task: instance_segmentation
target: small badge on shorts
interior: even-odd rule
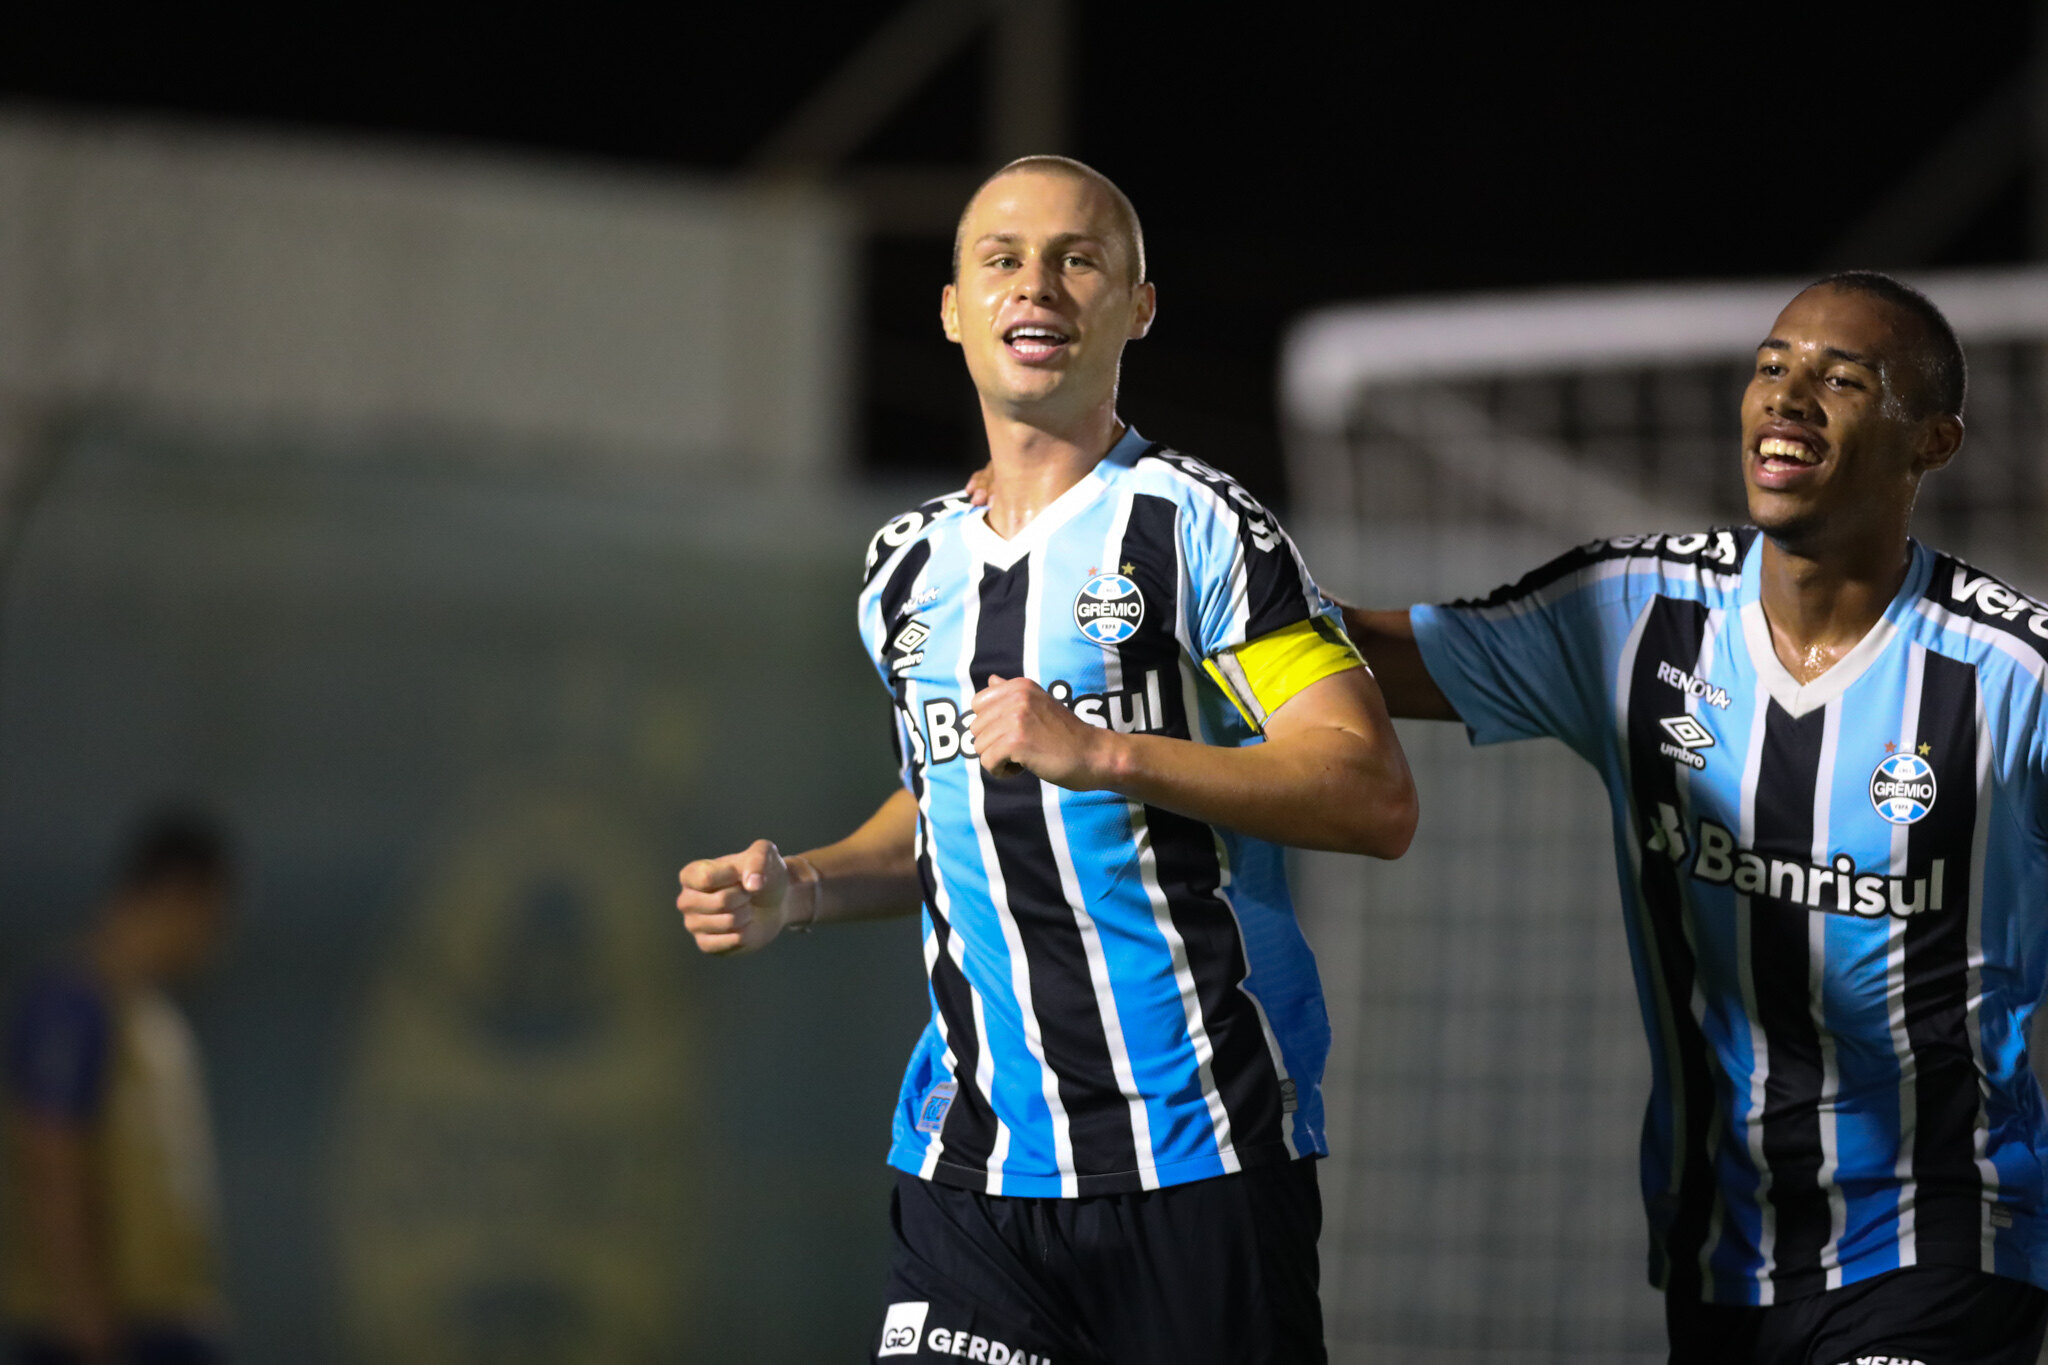
[[[919,1351],[921,1335],[930,1306],[929,1301],[893,1302],[887,1309],[877,1356],[915,1355]]]
[[[946,1116],[957,1093],[957,1082],[946,1081],[933,1086],[924,1097],[915,1126],[917,1131],[925,1133],[936,1133],[941,1131]]]

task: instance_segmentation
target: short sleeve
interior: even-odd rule
[[[1292,542],[1273,515],[1232,479],[1188,457],[1170,454],[1165,457],[1191,479],[1191,488],[1181,510],[1181,540],[1190,586],[1190,628],[1196,653],[1205,660],[1321,616],[1342,630],[1338,608],[1321,594]]]
[[[1600,604],[1587,577],[1576,569],[1583,556],[1575,551],[1481,601],[1411,607],[1410,618],[1427,671],[1466,724],[1475,745],[1525,738],[1556,737],[1589,759],[1601,749],[1609,703]]]
[[[7,1036],[7,1085],[12,1104],[39,1116],[83,1123],[96,1117],[105,1089],[110,1059],[111,1023],[106,1005],[98,992],[82,981],[52,973],[32,983],[17,1004]]]

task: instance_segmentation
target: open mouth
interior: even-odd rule
[[[1768,437],[1759,442],[1757,449],[1759,462],[1765,470],[1811,467],[1821,462],[1821,453],[1802,441],[1780,437]]]
[[[1070,342],[1071,338],[1057,329],[1035,324],[1021,324],[1007,329],[1003,334],[1004,343],[1018,357],[1025,360],[1043,360],[1056,354]]]

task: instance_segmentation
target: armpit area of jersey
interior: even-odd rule
[[[1204,669],[1216,681],[1248,724],[1262,732],[1269,716],[1310,685],[1330,675],[1365,666],[1360,654],[1342,630],[1322,616],[1313,616],[1205,660]]]

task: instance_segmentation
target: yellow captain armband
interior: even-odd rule
[[[1348,636],[1336,625],[1319,615],[1269,633],[1203,661],[1204,670],[1216,681],[1251,728],[1262,732],[1269,716],[1289,700],[1320,679],[1366,665]]]

